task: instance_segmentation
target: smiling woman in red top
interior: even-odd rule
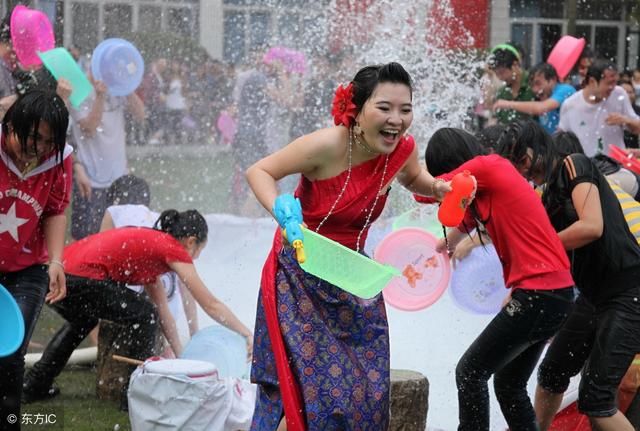
[[[426,163],[430,171],[446,181],[464,170],[470,171],[477,181],[476,198],[467,209],[465,221],[460,227],[449,230],[447,236],[450,250],[476,226],[487,231],[502,263],[506,288],[511,289],[511,298],[467,350],[456,367],[456,380],[458,388],[460,431],[489,431],[489,397],[487,381],[493,375],[496,395],[510,429],[526,431],[538,429],[535,414],[526,390],[527,382],[548,339],[556,333],[568,315],[573,298],[573,282],[568,258],[539,198],[533,189],[508,160],[497,155],[482,156],[483,150],[476,138],[463,130],[445,128],[437,131],[430,140],[426,152]],[[438,246],[444,250],[447,244],[443,239]]]
[[[174,210],[167,210],[161,214],[154,229],[139,227],[124,227],[105,231],[85,238],[72,244],[65,249],[64,258],[69,287],[67,297],[52,307],[67,321],[49,343],[40,361],[35,364],[25,378],[24,393],[25,403],[55,395],[60,391],[52,385],[53,380],[62,370],[72,352],[98,323],[101,318],[127,325],[128,333],[123,335],[123,342],[132,344],[131,353],[138,359],[145,359],[152,355],[155,342],[156,322],[160,317],[160,325],[176,356],[180,354],[182,349],[173,318],[168,308],[165,290],[157,281],[158,276],[174,270],[206,313],[213,319],[244,337],[247,342],[247,350],[251,351],[252,334],[224,303],[211,294],[197,273],[193,262],[206,244],[208,229],[205,219],[195,209],[180,213]],[[156,307],[144,296],[127,288],[126,284],[143,285]],[[122,399],[122,407],[126,406],[126,391]]]
[[[2,134],[0,140],[0,283],[5,286],[17,302],[24,318],[25,336],[21,348],[13,354],[0,360],[0,415],[3,431],[20,429],[19,421],[15,424],[9,424],[6,420],[8,415],[13,414],[20,418],[20,396],[24,366],[24,355],[44,301],[56,302],[65,296],[65,279],[61,261],[66,226],[65,209],[69,202],[71,186],[72,148],[64,143],[68,122],[68,113],[63,100],[53,93],[32,91],[20,97],[9,109],[2,122]]]

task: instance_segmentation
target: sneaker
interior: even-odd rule
[[[60,394],[60,390],[57,385],[53,384],[48,388],[44,390],[35,390],[29,387],[25,384],[23,388],[21,399],[23,404],[29,404],[38,401],[50,399],[54,398]]]

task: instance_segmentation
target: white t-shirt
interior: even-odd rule
[[[582,89],[567,99],[562,105],[560,115],[559,130],[574,132],[577,136],[587,156],[592,157],[599,152],[609,153],[609,145],[614,145],[624,149],[624,131],[622,126],[610,126],[606,124],[606,119],[610,113],[618,113],[634,119],[638,119],[630,103],[628,96],[622,87],[616,86],[608,98],[598,103],[593,104],[586,101]]]
[[[179,79],[172,79],[169,85],[169,90],[166,96],[166,107],[170,110],[185,110],[187,106],[186,105],[186,100],[182,93],[182,81]]]
[[[159,213],[153,211],[143,205],[115,205],[107,208],[106,211],[110,214],[115,228],[126,226],[152,227],[159,217]],[[168,297],[168,307],[175,320],[181,341],[184,345],[189,339],[189,329],[186,315],[184,309],[180,288],[177,276],[174,272],[170,272],[164,274],[160,277]],[[127,287],[139,293],[143,290],[143,286],[128,286]]]
[[[96,96],[94,90],[78,108],[71,107],[70,112],[72,119],[72,130],[77,147],[77,158],[84,166],[93,188],[108,188],[112,182],[123,175],[127,174],[127,162],[125,148],[126,143],[124,110],[125,106],[125,98],[107,95],[101,121],[94,135],[90,136],[83,134],[78,122],[88,116],[91,111]]]

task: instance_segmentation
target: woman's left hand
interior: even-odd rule
[[[66,295],[66,280],[64,270],[64,268],[60,265],[53,263],[48,266],[49,284],[49,293],[46,295],[45,300],[47,303],[52,304],[57,302],[63,299]]]
[[[247,360],[249,363],[252,359],[253,347],[253,334],[249,334],[251,335],[245,337],[247,352]]]

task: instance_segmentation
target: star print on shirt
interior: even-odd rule
[[[16,217],[16,204],[15,201],[5,215],[0,213],[0,233],[8,232],[14,240],[14,241],[18,242],[18,227],[28,222],[29,219],[25,219]]]

